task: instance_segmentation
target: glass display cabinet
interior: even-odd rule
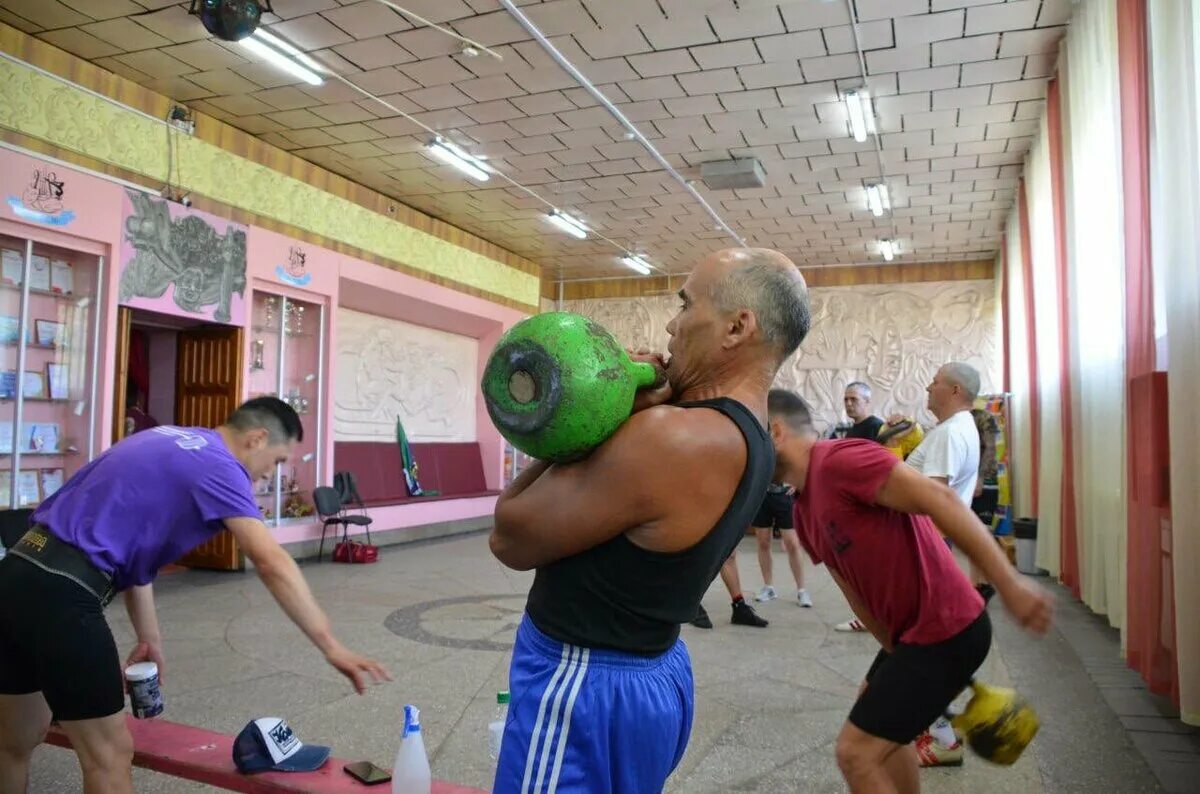
[[[99,291],[105,258],[89,253],[0,233],[0,399],[0,506],[7,509],[33,507],[49,496],[98,452],[94,410],[97,397],[97,362],[99,358]]]
[[[274,478],[256,485],[256,496],[265,521],[271,526],[313,521],[315,512],[311,496],[313,489],[319,485],[323,450],[322,425],[325,368],[324,362],[325,314],[323,304],[301,301],[283,295],[255,290],[248,365],[249,397],[275,396],[287,402],[297,411],[304,426],[304,438],[287,466],[277,466]]]

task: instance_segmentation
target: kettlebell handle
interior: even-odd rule
[[[631,367],[631,371],[638,390],[647,387],[657,385],[660,377],[660,370],[656,368],[651,364],[646,362],[632,362]]]

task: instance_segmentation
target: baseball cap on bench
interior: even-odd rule
[[[314,771],[326,763],[331,751],[329,747],[302,744],[283,719],[275,717],[251,720],[237,736],[233,745],[233,759],[239,771],[244,774],[267,771],[301,772]]]

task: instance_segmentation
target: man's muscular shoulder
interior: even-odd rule
[[[697,476],[734,476],[736,482],[744,469],[746,458],[746,443],[739,429],[731,419],[716,410],[659,405],[633,414],[615,435],[613,441],[646,460],[653,462],[656,479],[698,485]]]

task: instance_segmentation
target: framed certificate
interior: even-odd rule
[[[22,384],[22,390],[24,398],[44,398],[47,396],[46,389],[46,377],[44,373],[36,371],[28,370],[23,373]]]
[[[25,507],[35,505],[41,501],[38,475],[36,470],[20,470],[17,475],[16,488],[18,499],[18,507]]]
[[[38,472],[40,477],[41,495],[42,499],[47,499],[63,486],[64,478],[64,474],[63,469],[59,468],[39,469]]]
[[[67,364],[48,362],[46,366],[46,373],[50,400],[67,400],[69,391],[69,370]],[[0,392],[3,387],[0,383]]]
[[[35,322],[35,338],[36,344],[44,346],[58,346],[62,344],[63,329],[64,327],[62,323],[48,320],[38,319]]]

